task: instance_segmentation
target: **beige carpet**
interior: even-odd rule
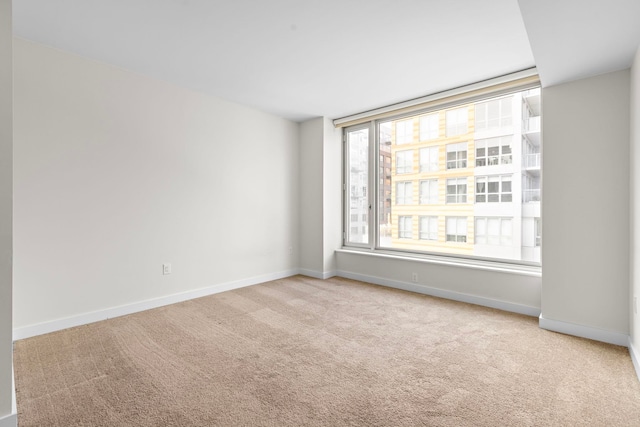
[[[627,349],[541,330],[532,318],[337,278],[324,281],[298,276],[16,342],[15,364],[19,426],[531,426],[640,426],[640,388]]]

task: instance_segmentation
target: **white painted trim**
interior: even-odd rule
[[[437,297],[478,305],[526,315],[536,317],[540,314],[540,308],[488,298],[441,289],[413,283],[405,282],[360,274],[346,271],[338,270],[336,275],[342,277],[371,283]]]
[[[629,336],[625,334],[601,329],[593,327],[545,318],[541,313],[539,319],[539,327],[547,330],[608,343],[627,347],[629,342]]]
[[[299,269],[293,269],[219,284],[208,287],[161,297],[87,313],[18,328],[14,328],[12,337],[14,341],[86,324],[147,310],[192,299],[266,282],[284,278],[299,274]]]
[[[0,418],[0,427],[17,427],[17,415],[14,411],[14,413],[1,417]]]
[[[11,413],[0,417],[0,427],[17,427],[17,408],[15,388],[15,381],[13,365],[12,363],[12,396]]]
[[[336,249],[336,252],[355,255],[360,255],[368,257],[375,257],[405,261],[420,262],[424,263],[483,270],[511,274],[515,274],[536,277],[541,277],[541,267],[518,264],[513,264],[497,261],[488,261],[477,259],[467,258],[457,258],[440,255],[434,256],[432,255],[390,252],[382,250],[368,250],[358,249],[350,247],[346,248]]]
[[[314,278],[325,280],[335,276],[337,275],[336,271],[331,271],[321,272],[313,270],[305,269],[299,269],[298,272],[299,274]]]
[[[629,337],[628,344],[629,351],[633,364],[634,367],[639,380],[640,380],[640,355],[637,351],[633,345],[631,338],[632,337]]]

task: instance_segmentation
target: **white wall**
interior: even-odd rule
[[[342,205],[343,201],[342,194],[342,131],[334,127],[332,120],[323,119],[324,137],[323,160],[323,223],[325,231],[323,235],[324,255],[324,272],[332,274],[337,270],[337,259],[335,250],[342,246]]]
[[[576,325],[613,333],[624,338],[629,332],[629,166],[629,69],[543,89],[543,203],[542,207],[543,229],[542,261],[543,265],[542,298],[542,318],[561,324]]]
[[[631,201],[631,270],[630,302],[629,306],[630,316],[630,340],[632,347],[636,352],[636,362],[640,356],[637,352],[640,347],[640,317],[634,307],[634,298],[640,298],[640,48],[639,46],[631,71],[631,88],[630,93],[631,115],[630,119],[631,141]],[[640,376],[640,366],[636,367]]]
[[[323,145],[324,141],[323,118],[316,118],[300,123],[300,254],[300,268],[307,274],[317,276],[323,272],[323,236],[324,232],[323,223]]]
[[[341,131],[335,128],[329,119],[321,117],[303,122],[300,126],[300,215],[300,237],[301,241],[300,264],[301,272],[316,277],[327,277],[333,275],[336,269],[335,252],[341,245],[341,170],[342,166],[341,155]]]
[[[0,0],[0,426],[15,425],[15,420],[12,414],[12,352],[13,348],[12,343],[12,39],[11,0]]]
[[[299,217],[298,124],[281,118],[23,40],[15,40],[15,128],[14,191],[15,225],[14,328],[20,328],[229,282],[291,274],[298,267]],[[171,262],[174,273],[163,277],[161,264]]]

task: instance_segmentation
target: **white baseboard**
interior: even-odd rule
[[[13,337],[14,341],[91,323],[155,308],[188,300],[231,290],[292,276],[300,273],[298,269],[294,269],[218,284],[213,286],[180,293],[101,310],[27,326],[13,329]]]
[[[299,269],[298,272],[299,274],[314,278],[325,280],[329,278],[333,277],[337,275],[336,271],[333,271],[321,272],[313,270],[305,269]]]
[[[639,380],[640,380],[640,354],[638,353],[631,340],[631,337],[629,337],[628,344],[629,351],[633,364],[634,367]]]
[[[526,315],[536,317],[540,315],[540,310],[539,308],[477,296],[441,289],[413,283],[399,281],[340,270],[335,273],[338,276],[404,290],[467,303],[483,306]]]
[[[11,366],[11,413],[0,418],[0,427],[18,427],[18,408],[16,402],[16,381],[15,377],[13,373],[13,363]]]
[[[1,417],[0,418],[0,427],[17,427],[17,415],[14,411],[14,413]]]
[[[13,373],[14,371],[12,366],[12,396],[11,413],[4,416],[0,416],[0,427],[17,427],[17,408],[15,390],[15,379]]]
[[[545,318],[541,313],[539,319],[539,324],[540,328],[552,331],[580,337],[617,345],[627,347],[629,342],[629,336],[625,334],[605,330],[593,327]]]
[[[17,427],[17,408],[15,388],[15,380],[13,366],[12,367],[12,390],[11,399],[12,399],[11,406],[11,413],[0,417],[0,427]]]

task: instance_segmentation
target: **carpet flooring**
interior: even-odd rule
[[[14,356],[19,426],[459,426],[640,426],[640,386],[627,349],[538,329],[537,319],[490,309],[372,285],[341,278],[325,280],[296,276],[15,342]]]

